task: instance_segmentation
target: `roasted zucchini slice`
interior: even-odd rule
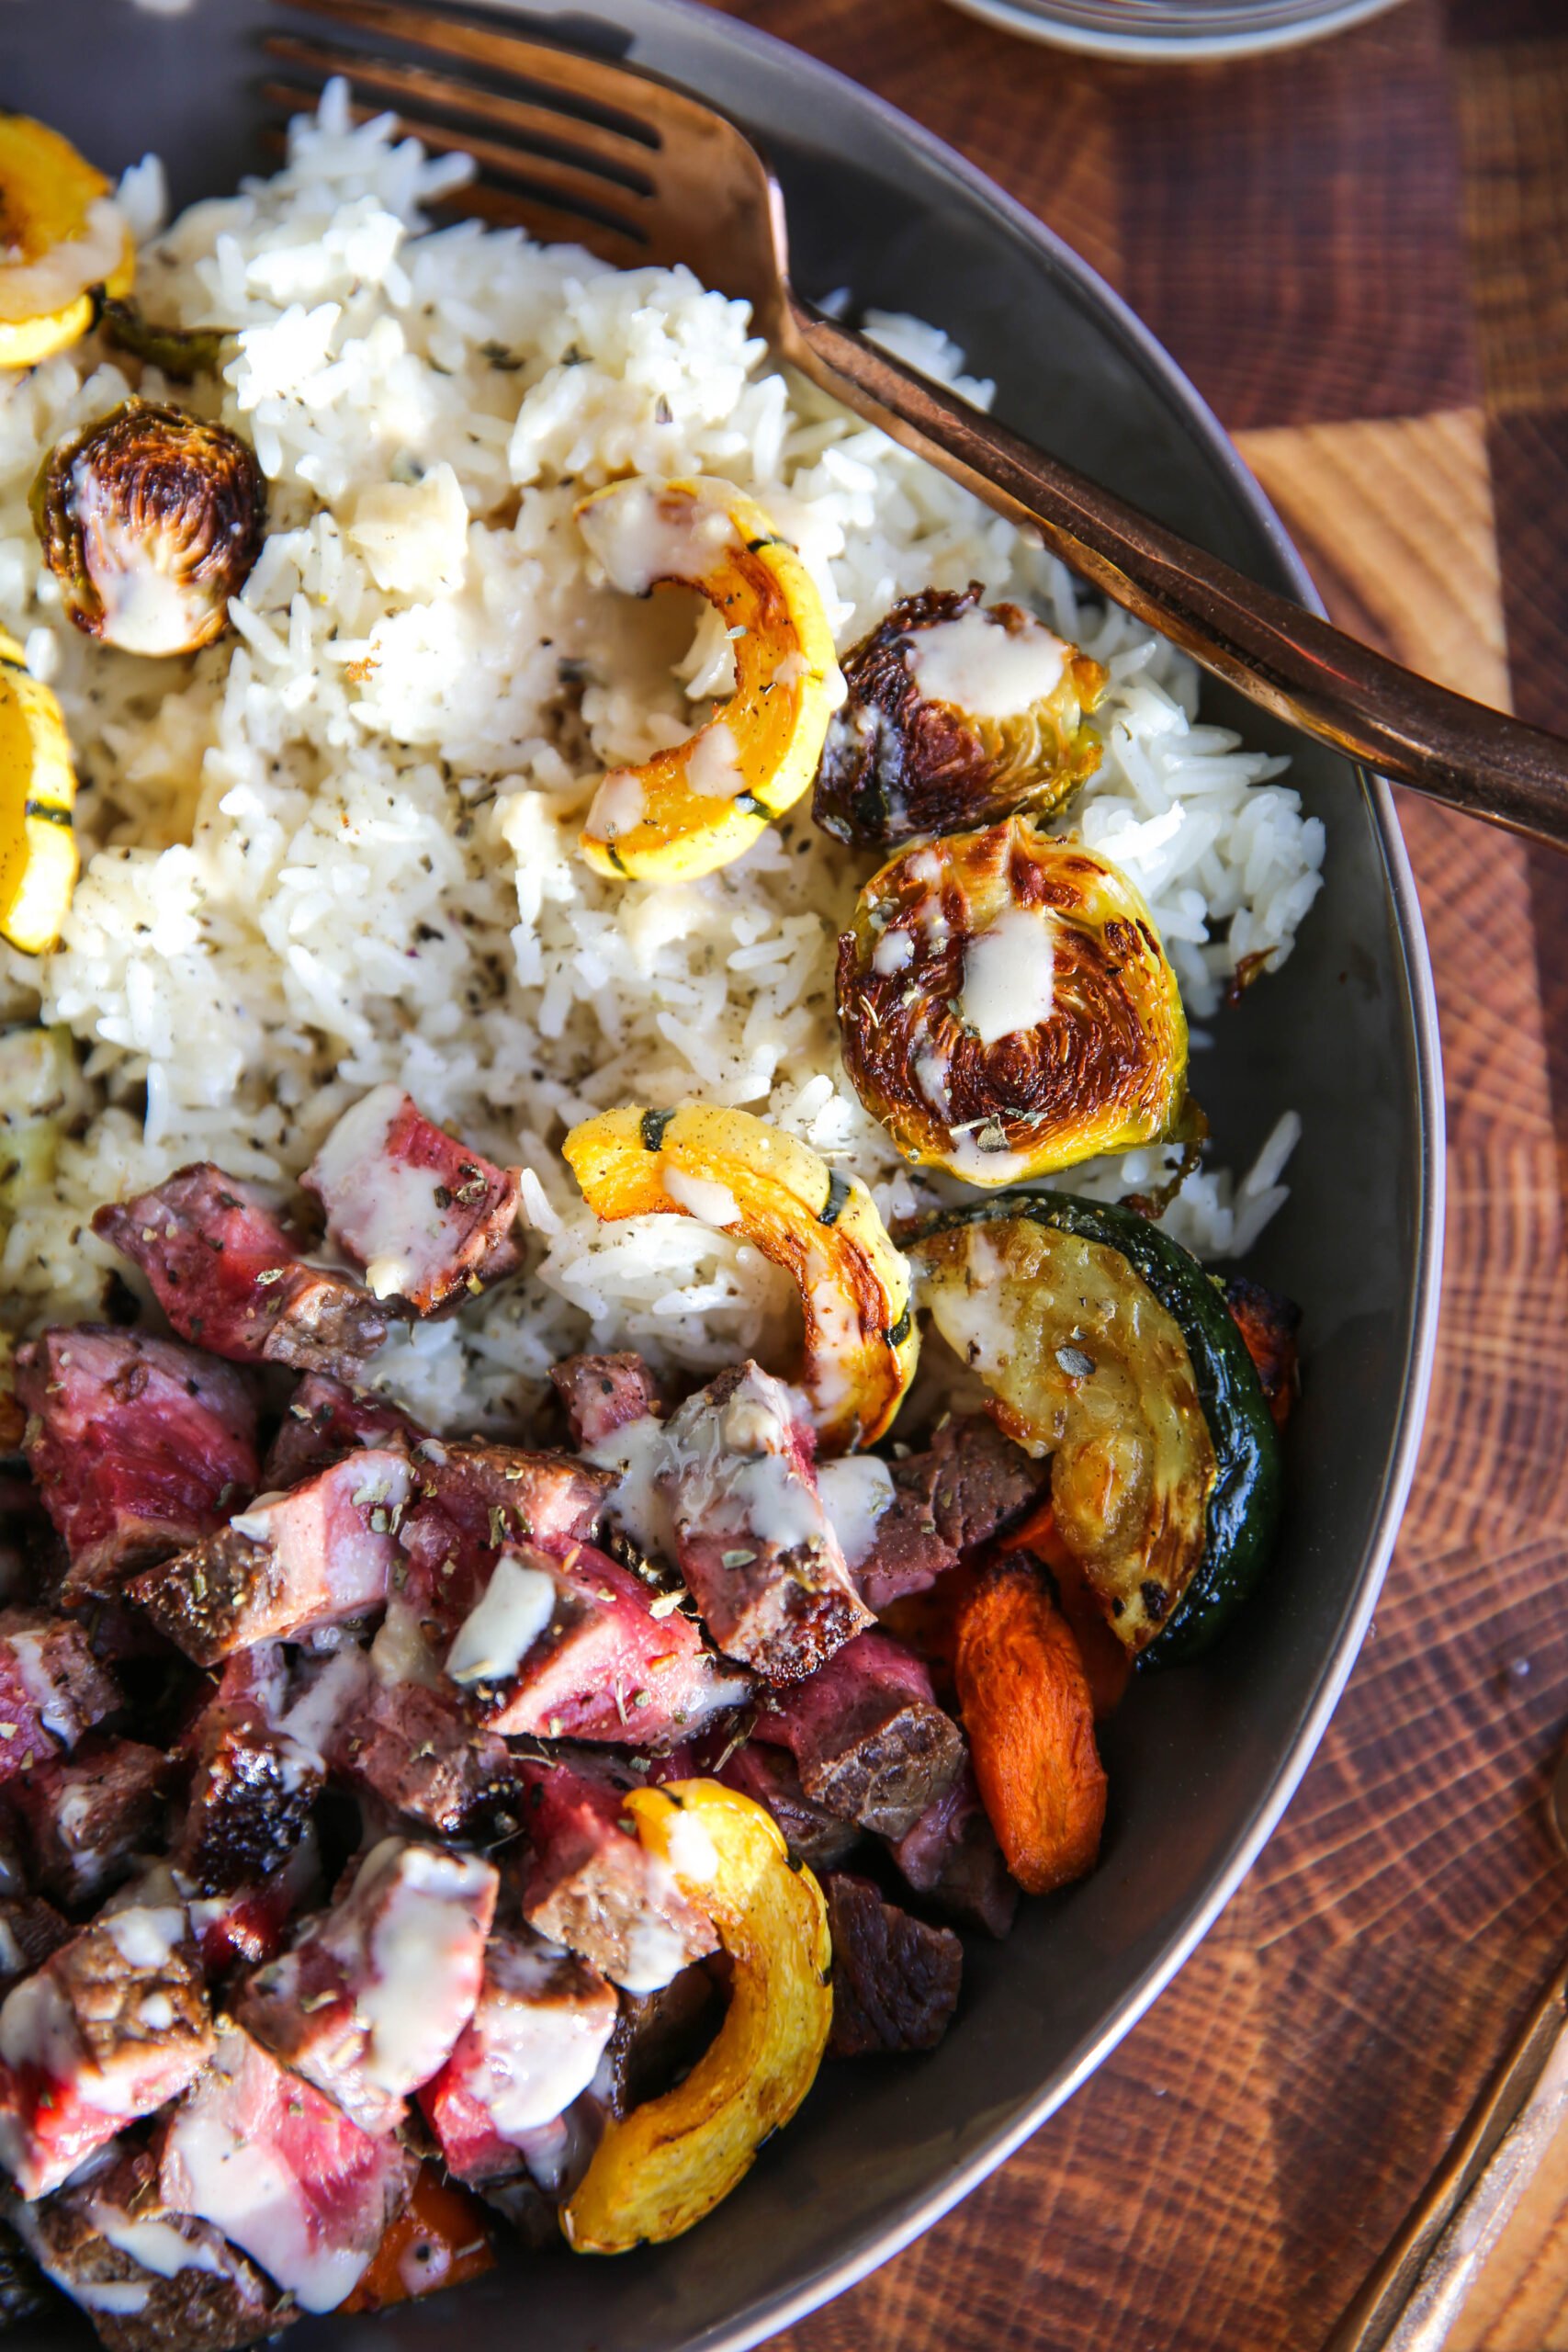
[[[604,1221],[657,1214],[683,1214],[744,1238],[791,1275],[800,1294],[805,1329],[803,1386],[810,1403],[821,1452],[838,1453],[872,1442],[888,1428],[914,1374],[919,1350],[908,1269],[863,1183],[839,1174],[800,1140],[742,1111],[691,1106],[666,1114],[633,1105],[583,1122],[567,1136],[563,1151],[591,1207]]]
[[[576,509],[582,536],[614,587],[636,595],[667,583],[694,588],[722,616],[733,643],[737,683],[731,700],[693,736],[640,765],[610,770],[598,788],[580,842],[586,859],[602,874],[657,880],[688,879],[714,871],[741,854],[811,785],[829,717],[843,690],[821,598],[798,556],[757,506],[727,482],[703,480],[664,482],[635,479],[609,485]]]
[[[710,1916],[734,1964],[729,2005],[716,2038],[679,2086],[609,2123],[582,2182],[561,2211],[562,2233],[579,2251],[615,2254],[676,2237],[700,2221],[740,2182],[765,2139],[792,2118],[815,2080],[831,2025],[830,1945],[825,1902],[812,1871],[793,1860],[782,1832],[762,1806],[714,1781],[698,1779],[632,1790],[625,1802],[641,1844],[672,1872],[682,1893]]]
[[[1049,1193],[1014,1194],[937,1216],[905,1240],[938,1330],[991,1388],[997,1419],[1036,1456],[1051,1455],[1055,1526],[1127,1649],[1168,1660],[1191,1656],[1210,1642],[1255,1585],[1278,1534],[1282,1474],[1279,1435],[1255,1367],[1220,1290],[1197,1261],[1156,1227],[1127,1209]]]
[[[813,797],[813,819],[822,829],[856,846],[886,848],[914,837],[975,828],[1024,809],[1042,818],[1062,807],[1099,764],[1101,745],[1086,721],[1106,690],[1106,671],[1012,603],[981,606],[981,587],[975,582],[963,592],[929,591],[903,600],[844,658],[845,699],[829,721]]]
[[[59,133],[26,116],[0,113],[0,368],[19,368],[33,365],[76,342],[94,323],[96,289],[121,298],[131,289],[135,262],[133,241],[109,194],[109,183]]]
[[[1005,1184],[1179,1134],[1188,1119],[1186,1023],[1176,979],[1142,896],[1129,879],[1098,854],[1016,817],[987,828],[909,846],[886,864],[860,892],[852,929],[840,937],[837,991],[841,1052],[857,1093],[911,1163],[938,1165],[978,1185]]]
[[[62,927],[80,868],[73,822],[76,781],[63,717],[53,693],[27,671],[19,645],[0,629],[0,936],[27,954],[40,954],[52,945]]]

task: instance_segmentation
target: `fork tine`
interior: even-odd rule
[[[602,173],[605,180],[637,196],[652,195],[654,184],[644,165],[649,150],[624,133],[525,100],[505,96],[428,68],[404,64],[331,42],[304,40],[289,34],[267,34],[262,47],[278,62],[326,76],[344,75],[356,87],[395,99],[409,98],[428,106],[434,114],[454,112],[508,132],[521,146],[561,163]]]
[[[433,152],[464,153],[502,177],[505,185],[466,183],[437,202],[505,224],[524,226],[541,241],[579,243],[619,266],[637,266],[649,259],[649,238],[630,214],[617,211],[610,200],[618,195],[634,208],[638,199],[595,174],[585,173],[548,157],[503,145],[400,109],[395,110],[400,129]],[[292,114],[314,108],[320,89],[275,81],[264,85],[263,96]],[[357,124],[389,109],[353,103],[348,110]]]
[[[289,0],[290,6],[380,37],[495,71],[531,84],[558,105],[558,111],[583,112],[586,118],[655,150],[663,143],[658,126],[646,119],[640,98],[645,78],[597,58],[581,57],[572,51],[437,12],[433,7],[400,6],[400,0]],[[625,107],[605,101],[606,85],[626,99]]]

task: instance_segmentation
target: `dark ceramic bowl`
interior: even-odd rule
[[[1211,689],[1207,711],[1294,755],[1293,779],[1327,825],[1327,886],[1287,967],[1220,1019],[1198,1081],[1225,1159],[1243,1164],[1287,1105],[1305,1119],[1288,1202],[1249,1265],[1304,1304],[1303,1396],[1288,1438],[1292,1501],[1280,1552],[1263,1593],[1201,1665],[1140,1679],[1104,1743],[1113,1795],[1100,1871],[1061,1898],[1027,1904],[1004,1946],[969,1938],[963,2009],[941,2050],[925,2058],[826,2069],[804,2110],[712,2219],[674,2245],[615,2261],[518,2256],[481,2283],[380,2318],[302,2325],[290,2344],[407,2352],[463,2341],[481,2352],[526,2344],[529,2352],[737,2352],[832,2296],[908,2242],[988,2173],[1089,2075],[1189,1954],[1253,1860],[1300,1779],[1355,1657],[1397,1526],[1417,1442],[1437,1315],[1443,1123],[1432,986],[1416,899],[1387,790]],[[628,54],[713,99],[753,129],[781,171],[803,288],[917,312],[947,329],[997,385],[1003,416],[1264,582],[1311,599],[1310,584],[1258,488],[1192,389],[1112,293],[1050,233],[925,133],[822,67],[724,17],[667,0],[594,0],[555,29]],[[240,171],[265,165],[258,31],[282,16],[260,0],[203,0],[175,16],[114,0],[13,0],[5,9],[5,104],[46,117],[107,169],[156,149],[168,162],[176,202],[231,189]]]

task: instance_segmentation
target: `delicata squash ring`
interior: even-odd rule
[[[683,1214],[743,1238],[792,1276],[800,1293],[805,1326],[804,1386],[823,1453],[838,1453],[872,1442],[888,1428],[914,1374],[919,1338],[911,1309],[909,1272],[863,1183],[834,1171],[806,1144],[745,1112],[692,1106],[665,1114],[632,1105],[591,1119],[570,1131],[562,1148],[590,1206],[605,1222],[654,1214]]]
[[[52,945],[60,932],[80,868],[73,824],[76,783],[63,717],[54,695],[27,671],[19,645],[0,629],[0,935],[24,953],[40,954]]]
[[[1021,816],[983,829],[913,845],[891,858],[863,888],[839,950],[837,998],[843,1061],[859,1095],[908,1161],[940,1166],[977,1185],[1006,1184],[1172,1136],[1187,1125],[1187,1025],[1176,979],[1141,893],[1111,864],[1075,841],[1055,839]]]
[[[714,1781],[698,1779],[633,1790],[624,1801],[641,1844],[672,1871],[682,1893],[710,1916],[734,1964],[729,2007],[715,2041],[679,2086],[609,2123],[582,2182],[560,2212],[564,2235],[577,2251],[613,2254],[673,2238],[696,2224],[739,2183],[764,2141],[795,2115],[816,2077],[831,2026],[830,1942],[825,1902],[812,1871],[792,1863],[783,1834],[762,1806]]]
[[[661,482],[634,478],[596,492],[575,510],[583,537],[615,588],[639,596],[666,582],[694,588],[722,616],[733,643],[737,684],[730,701],[692,737],[639,765],[610,770],[597,790],[580,844],[590,864],[604,875],[657,880],[689,879],[713,871],[739,856],[812,784],[829,718],[844,691],[818,591],[795,550],[778,536],[763,512],[726,482],[700,480]]]
[[[109,183],[60,134],[26,116],[0,113],[0,367],[17,368],[31,366],[76,342],[93,324],[96,288],[117,298],[128,295],[134,278],[135,251],[130,232],[109,197]]]

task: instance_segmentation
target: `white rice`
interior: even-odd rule
[[[586,489],[626,471],[732,478],[799,544],[845,646],[904,594],[977,581],[1032,604],[1111,668],[1104,763],[1070,820],[1145,889],[1197,1022],[1213,1014],[1239,956],[1286,953],[1319,885],[1324,837],[1269,761],[1198,718],[1193,666],[1119,611],[1087,603],[1058,564],[932,470],[772,365],[745,311],[679,270],[611,271],[587,254],[468,225],[426,233],[419,207],[455,174],[380,123],[352,129],[337,90],[294,133],[287,169],[157,230],[157,166],[130,175],[121,198],[148,235],[139,288],[150,317],[243,330],[222,386],[173,390],[251,437],[271,486],[271,536],[222,640],[189,663],[107,652],[66,623],[28,518],[27,492],[43,448],[109,411],[133,387],[95,343],[27,372],[0,392],[0,613],[62,699],[78,761],[85,870],[57,952],[0,960],[0,1016],[66,1023],[84,1046],[96,1112],[62,1149],[56,1186],[23,1203],[0,1258],[0,1323],[14,1330],[96,1309],[110,1255],[83,1229],[93,1206],[207,1156],[243,1177],[288,1182],[351,1100],[389,1080],[494,1159],[521,1162],[538,1260],[528,1279],[468,1314],[389,1342],[376,1376],[442,1427],[513,1413],[552,1361],[583,1344],[635,1344],[663,1364],[699,1369],[782,1344],[782,1282],[755,1254],[681,1218],[598,1228],[558,1156],[564,1127],[597,1108],[704,1097],[775,1119],[867,1180],[886,1214],[913,1209],[921,1195],[841,1074],[832,1011],[833,942],[873,859],[852,860],[797,810],[738,863],[700,883],[663,888],[600,880],[574,850],[598,775],[690,733],[694,699],[723,687],[727,652],[714,616],[618,597],[591,583],[570,508]],[[1294,1130],[1283,1123],[1244,1184],[1207,1171],[1190,1180],[1169,1222],[1207,1251],[1244,1250],[1277,1204]],[[930,326],[881,317],[881,339],[983,402],[953,346]],[[1069,1180],[1112,1193],[1149,1182],[1160,1153]]]

